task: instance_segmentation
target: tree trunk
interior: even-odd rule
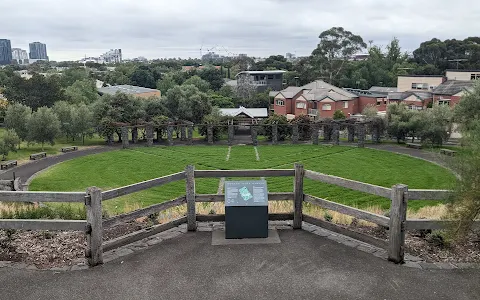
[[[44,150],[44,142],[42,142],[42,153]]]
[[[85,134],[82,134],[82,144],[85,145]]]

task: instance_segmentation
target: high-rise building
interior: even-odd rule
[[[29,48],[30,52],[29,57],[30,59],[39,60],[48,60],[47,52],[46,48],[46,44],[45,44],[38,42],[34,42],[29,44]]]
[[[12,60],[17,62],[20,65],[25,65],[29,63],[29,59],[27,51],[19,48],[12,48]]]
[[[6,39],[0,39],[0,65],[6,65],[11,64],[12,60],[12,53],[11,44],[10,40]]]
[[[99,61],[100,61],[103,63],[121,63],[122,61],[122,53],[121,49],[111,49],[111,50],[103,54],[99,57]]]

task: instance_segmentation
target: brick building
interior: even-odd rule
[[[447,105],[452,108],[459,102],[461,98],[465,93],[467,91],[472,89],[475,82],[471,80],[464,81],[462,80],[448,80],[433,90],[433,100],[435,104],[443,105]]]

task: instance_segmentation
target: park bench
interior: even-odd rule
[[[3,170],[7,169],[14,166],[17,166],[17,160],[11,160],[9,161],[3,161],[0,165],[0,169]]]
[[[65,147],[61,148],[61,151],[64,153],[78,150],[78,147],[76,146],[72,146],[68,147]]]
[[[457,151],[452,150],[448,149],[440,149],[440,153],[446,155],[451,156],[455,156],[457,152]]]
[[[48,155],[47,154],[46,152],[42,152],[38,153],[35,153],[30,155],[30,160],[35,160],[39,159],[44,158]]]
[[[406,143],[406,146],[410,148],[421,149],[422,149],[422,145],[421,144],[411,143]]]

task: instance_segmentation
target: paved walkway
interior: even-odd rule
[[[478,299],[480,292],[480,270],[421,270],[395,265],[369,254],[302,230],[279,230],[281,243],[272,245],[245,245],[211,246],[212,232],[188,233],[162,242],[144,251],[140,251],[120,258],[102,266],[87,270],[63,273],[0,268],[0,298],[12,300],[19,299],[117,299],[263,299],[466,299]]]
[[[0,173],[0,179],[4,179],[8,180],[13,178],[13,172],[15,172],[15,176],[21,178],[24,183],[29,178],[34,174],[46,168],[58,163],[75,158],[93,154],[116,150],[120,149],[120,146],[99,146],[87,149],[70,152],[53,156],[49,156],[46,158],[30,162],[12,169],[7,170]]]

